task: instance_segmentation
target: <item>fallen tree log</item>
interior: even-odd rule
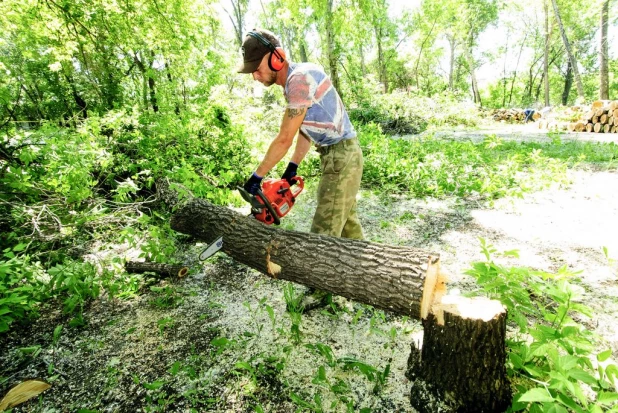
[[[125,263],[125,270],[130,273],[139,273],[152,272],[167,277],[175,277],[182,278],[186,276],[188,272],[188,267],[181,265],[174,265],[170,264],[147,262],[129,261]]]
[[[326,291],[386,310],[418,319],[427,314],[432,306],[439,303],[445,288],[445,282],[440,272],[438,255],[425,250],[407,247],[387,245],[300,232],[280,230],[272,226],[267,226],[254,219],[243,216],[229,209],[215,206],[203,200],[192,199],[172,216],[171,229],[194,236],[210,243],[223,234],[222,251],[239,262],[243,263],[273,278],[283,279]]]

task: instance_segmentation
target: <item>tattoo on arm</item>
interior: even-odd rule
[[[288,108],[287,111],[288,118],[292,119],[298,116],[304,115],[304,114],[306,110],[305,108],[294,109],[292,108]]]

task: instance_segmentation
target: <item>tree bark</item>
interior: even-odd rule
[[[153,272],[165,277],[175,277],[182,278],[186,276],[188,272],[188,267],[181,265],[177,265],[149,262],[145,262],[129,261],[125,263],[125,270],[130,273],[136,273]]]
[[[469,299],[461,297],[450,296],[451,307],[445,308],[443,324],[432,313],[423,323],[424,332],[422,346],[412,344],[406,375],[413,382],[411,392],[411,402],[413,407],[422,413],[445,412],[471,413],[492,412],[504,412],[511,403],[512,395],[506,373],[506,348],[505,344],[506,332],[506,311],[499,302],[482,299]],[[454,399],[451,395],[458,395]]]
[[[550,106],[549,78],[549,44],[550,40],[549,23],[549,9],[548,5],[547,0],[543,2],[545,14],[545,34],[544,57],[543,61],[544,73],[543,79],[544,89],[544,106],[546,107]]]
[[[576,59],[572,51],[570,43],[568,39],[560,16],[559,11],[556,0],[552,0],[554,10],[556,19],[558,24],[568,57],[571,64],[575,80],[579,98],[584,100],[584,93],[583,84],[579,72]]]
[[[439,281],[439,256],[426,250],[395,246],[390,246],[363,241],[290,231],[279,230],[271,226],[267,226],[254,219],[243,216],[229,209],[215,206],[203,200],[193,199],[179,209],[173,216],[171,222],[172,229],[211,242],[223,234],[222,251],[238,261],[251,267],[272,278],[291,281],[346,297],[382,309],[420,319],[422,299],[426,313],[440,295],[433,297],[438,285],[444,288],[444,281]]]
[[[600,70],[600,90],[599,95],[600,99],[609,99],[609,87],[608,64],[608,26],[609,4],[609,0],[605,0],[602,4],[601,19],[600,25],[601,27],[601,31],[599,52]]]
[[[567,64],[567,70],[565,76],[564,88],[563,90],[561,104],[562,102],[562,105],[566,106],[568,102],[568,98],[572,87],[573,79],[573,74],[572,65],[570,61],[568,61]]]
[[[333,86],[337,91],[343,100],[342,92],[340,86],[338,71],[338,56],[335,50],[335,40],[333,10],[333,0],[327,0],[327,6],[325,19],[326,29],[326,45],[330,76]]]
[[[475,69],[475,62],[472,53],[472,45],[474,44],[473,40],[472,29],[469,36],[469,44],[464,48],[466,55],[470,72],[472,92],[473,92],[474,103],[482,105],[481,99],[480,92],[478,88],[478,83],[476,78]]]
[[[447,37],[449,44],[450,51],[449,56],[449,90],[454,92],[454,78],[453,71],[454,73],[455,56],[456,40],[454,36],[447,34]]]

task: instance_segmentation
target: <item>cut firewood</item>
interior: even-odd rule
[[[577,122],[575,125],[575,130],[576,132],[580,132],[584,131],[585,126],[584,123],[580,122]]]
[[[593,130],[593,123],[589,123],[587,124],[586,125],[586,131],[588,132],[592,132]]]
[[[608,121],[608,116],[605,114],[604,114],[600,117],[599,122],[602,124],[606,124]]]
[[[601,131],[602,127],[603,126],[599,123],[595,123],[593,129],[595,133],[599,133]]]
[[[594,101],[591,105],[592,109],[596,109],[601,108],[606,105],[605,104],[603,101]]]
[[[41,380],[28,380],[17,385],[10,390],[0,401],[0,412],[2,412],[25,402],[37,396],[51,387],[51,385]]]
[[[614,111],[614,110],[618,109],[618,101],[613,101],[609,103],[608,107],[610,111]]]
[[[169,264],[148,262],[129,261],[125,263],[125,270],[130,273],[141,273],[150,272],[158,274],[165,277],[171,277],[184,278],[188,273],[188,269],[186,266]]]
[[[602,129],[604,133],[609,133],[611,128],[611,126],[607,124],[605,124]]]

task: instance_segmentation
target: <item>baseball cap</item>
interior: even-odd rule
[[[272,45],[272,48],[260,39],[248,34],[245,37],[241,49],[243,57],[243,63],[238,68],[237,73],[252,73],[257,70],[264,56],[272,51],[276,47],[281,47],[280,43],[276,36],[270,31],[263,29],[255,29],[251,31],[257,34],[267,41]]]

